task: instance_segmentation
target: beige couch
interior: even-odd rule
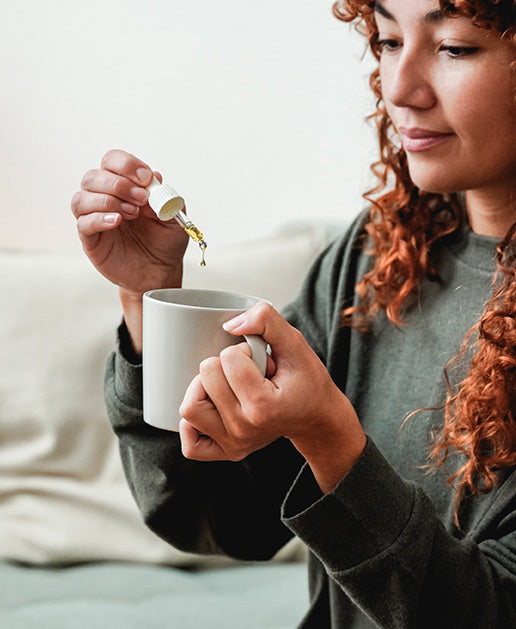
[[[0,589],[0,626],[20,629],[27,627],[152,627],[154,613],[157,627],[165,618],[177,620],[165,626],[190,627],[238,627],[238,618],[247,618],[242,627],[293,627],[305,608],[304,575],[299,544],[289,545],[272,565],[252,566],[188,555],[169,547],[144,527],[124,479],[116,443],[105,414],[102,393],[104,362],[114,343],[114,332],[121,316],[116,288],[99,275],[82,254],[33,253],[0,250],[0,283],[2,298],[0,313],[0,352],[2,367],[0,382],[0,571],[2,582],[12,586]],[[279,308],[295,295],[311,262],[327,241],[325,229],[299,226],[280,236],[225,247],[210,246],[207,267],[201,270],[195,246],[188,254],[185,271],[185,286],[242,291],[269,299]],[[192,606],[191,591],[206,583],[198,602],[209,601],[218,608],[209,625],[201,618],[200,605]],[[275,609],[277,625],[264,618]],[[142,598],[135,608],[135,589]],[[115,605],[110,593],[118,593]],[[244,592],[247,577],[249,597]],[[109,616],[109,625],[100,622]]]

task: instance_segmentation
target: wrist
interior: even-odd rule
[[[134,352],[138,354],[142,354],[143,334],[143,297],[144,293],[153,288],[170,288],[181,287],[183,267],[182,258],[175,264],[171,264],[167,269],[167,273],[161,273],[158,280],[154,281],[149,281],[149,285],[139,290],[132,290],[119,285],[119,295],[123,311],[124,318],[133,348]]]
[[[327,493],[333,490],[341,480],[345,477],[355,464],[366,446],[367,438],[349,401],[343,396],[344,406],[335,406],[331,416],[322,421],[316,430],[307,435],[291,438],[292,443],[303,456],[309,465],[322,492]]]
[[[136,293],[120,288],[119,293],[125,322],[133,350],[137,354],[142,354],[143,336],[143,293]]]

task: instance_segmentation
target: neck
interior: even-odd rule
[[[469,190],[465,194],[467,213],[472,231],[481,235],[502,238],[516,220],[516,196],[514,192],[509,193],[499,194],[492,192],[473,190]]]

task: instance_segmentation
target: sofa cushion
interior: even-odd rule
[[[88,629],[108,627],[112,629],[161,629],[167,627],[186,629],[226,629],[230,628],[261,629],[291,629],[299,623],[308,606],[306,567],[298,563],[253,564],[222,569],[191,572],[173,567],[123,564],[115,563],[76,566],[56,569],[14,566],[0,562],[0,626],[11,629]]]
[[[102,390],[104,363],[114,344],[114,331],[121,317],[117,289],[97,273],[82,253],[72,254],[17,252],[0,250],[0,287],[3,297],[0,312],[0,352],[3,368],[0,384],[0,558],[38,564],[102,560],[161,562],[183,565],[204,560],[175,550],[153,535],[143,524],[123,476],[117,445],[105,414]],[[294,296],[310,263],[326,241],[321,229],[297,229],[287,237],[274,237],[255,242],[208,249],[208,266],[201,270],[196,248],[190,251],[185,268],[185,285],[247,292],[267,298],[279,307]]]

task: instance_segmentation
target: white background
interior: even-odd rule
[[[87,0],[28,0],[3,3],[0,28],[1,204],[0,247],[69,251],[80,248],[69,203],[85,170],[97,166],[104,152],[111,147],[123,148],[143,158],[186,198],[191,218],[204,232],[209,244],[222,244],[272,233],[281,225],[295,221],[349,221],[363,206],[361,195],[373,181],[368,168],[376,155],[375,131],[364,120],[375,106],[367,84],[371,61],[364,53],[366,41],[347,25],[331,16],[331,1],[297,0]]]

